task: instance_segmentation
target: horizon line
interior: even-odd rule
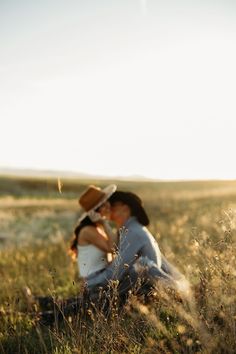
[[[149,177],[137,174],[129,175],[117,175],[111,176],[107,175],[93,174],[85,172],[81,172],[70,170],[44,169],[39,168],[17,167],[10,167],[0,166],[0,177],[7,177],[40,178],[55,178],[60,179],[64,178],[73,180],[74,179],[88,179],[95,180],[93,179],[110,180],[118,180],[123,181],[146,182],[178,182],[211,181],[236,181],[236,177],[234,178],[171,178],[157,178]]]

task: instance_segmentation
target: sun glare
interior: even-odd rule
[[[50,25],[51,13],[43,22],[40,14],[33,13],[33,7],[28,9],[28,16],[34,18],[39,27],[29,20],[12,24],[12,14],[6,10],[8,21],[3,22],[5,33],[2,44],[0,93],[3,99],[0,110],[2,129],[0,166],[71,170],[106,175],[142,175],[154,178],[182,179],[209,178],[235,178],[235,171],[232,160],[234,154],[235,108],[234,97],[236,74],[235,63],[236,59],[235,38],[236,28],[233,14],[219,8],[214,13],[204,12],[204,5],[197,8],[185,7],[183,14],[173,5],[172,10],[151,1],[139,0],[140,14],[136,13],[137,8],[127,7],[127,13],[123,4],[117,7],[111,5],[106,9],[98,9],[93,21],[91,8],[77,5],[74,12],[58,12],[55,28]]]

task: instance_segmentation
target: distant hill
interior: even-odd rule
[[[42,170],[34,169],[14,168],[0,167],[0,176],[19,177],[36,177],[40,178],[44,177],[49,178],[53,178],[84,179],[92,180],[95,179],[104,180],[102,179],[108,180],[141,181],[155,181],[153,179],[138,175],[120,176],[109,176],[95,175],[77,172],[73,171],[53,170]]]
[[[51,177],[78,178],[86,178],[91,177],[87,174],[74,172],[72,171],[50,170],[27,169],[21,168],[8,168],[2,167],[4,168],[0,168],[0,175],[10,176],[29,177]]]

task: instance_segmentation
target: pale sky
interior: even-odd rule
[[[124,175],[142,175],[153,178],[174,179],[236,178],[235,156],[236,144],[236,1],[222,0],[163,1],[153,0],[86,0],[66,1],[0,0],[0,167],[13,167],[70,170],[107,176]]]

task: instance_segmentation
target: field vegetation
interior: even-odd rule
[[[12,354],[17,353],[192,353],[236,353],[236,181],[149,182],[113,181],[118,184],[119,189],[133,191],[141,197],[151,220],[150,230],[157,240],[164,255],[185,274],[191,285],[192,294],[181,302],[172,291],[159,288],[149,303],[145,304],[133,294],[122,312],[113,311],[110,317],[106,318],[101,314],[79,318],[68,318],[61,324],[50,327],[39,325],[37,319],[38,308],[36,303],[30,303],[27,295],[30,291],[37,296],[51,295],[58,301],[78,294],[81,286],[76,265],[68,255],[68,249],[78,215],[78,196],[88,184],[92,183],[103,187],[111,181],[62,180],[59,189],[57,179],[34,179],[6,177],[2,176],[0,183],[0,352]]]

